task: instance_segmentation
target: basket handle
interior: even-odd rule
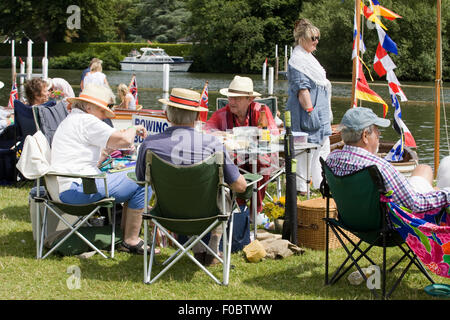
[[[308,225],[302,224],[301,223],[297,225],[299,226],[297,227],[302,228],[316,230],[320,229],[319,228],[317,224],[312,224]]]

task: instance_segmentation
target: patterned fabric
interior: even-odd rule
[[[386,190],[394,190],[392,201],[415,212],[426,212],[438,208],[442,208],[450,204],[450,190],[444,189],[433,191],[426,193],[417,193],[405,177],[387,161],[373,154],[362,148],[353,146],[345,145],[342,150],[335,150],[329,155],[326,161],[328,165],[335,175],[340,176],[347,175],[353,173],[371,165],[376,165],[383,177]]]
[[[398,205],[392,201],[394,192],[390,191],[386,195],[381,197],[382,202],[387,202],[389,210],[389,215],[394,229],[398,231],[411,249],[417,256],[422,263],[432,272],[443,277],[450,278],[450,206],[443,210],[436,209],[423,213],[415,213],[404,207]]]

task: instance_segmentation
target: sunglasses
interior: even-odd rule
[[[318,36],[314,36],[312,37],[311,38],[311,39],[313,42],[317,40],[318,42],[320,39],[320,37]]]

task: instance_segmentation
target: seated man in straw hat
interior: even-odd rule
[[[215,111],[211,117],[207,122],[205,127],[207,131],[212,132],[216,130],[225,131],[234,127],[249,126],[258,126],[262,111],[265,112],[267,120],[267,127],[273,135],[278,135],[279,131],[269,108],[254,101],[255,97],[260,96],[258,92],[253,91],[253,81],[248,77],[235,76],[228,88],[221,89],[220,93],[228,97],[229,102],[225,107]],[[266,182],[270,176],[270,171],[263,168],[270,169],[270,163],[274,161],[269,155],[265,156],[260,155],[258,159],[258,171],[263,175],[263,179],[258,183],[258,187]],[[262,204],[265,194],[266,186],[257,192],[257,212],[261,212],[262,208]],[[246,163],[240,167],[251,172],[250,164]]]
[[[194,122],[199,119],[200,111],[207,111],[207,109],[199,106],[200,98],[200,94],[192,90],[177,88],[173,88],[168,100],[164,99],[158,100],[162,103],[167,105],[166,113],[168,121],[173,125],[168,128],[162,133],[148,137],[140,146],[138,158],[136,164],[136,175],[138,180],[145,180],[145,152],[148,148],[165,160],[178,165],[188,165],[202,161],[217,151],[225,151],[225,149],[222,143],[214,136],[200,133],[194,129]],[[238,169],[232,162],[226,152],[225,153],[224,178],[226,183],[229,184],[232,190],[237,192],[241,192],[245,191],[247,185],[244,177],[240,174]],[[193,248],[194,254],[197,260],[205,265],[212,265],[219,262],[214,256],[206,253],[206,249],[199,246]],[[218,247],[222,232],[221,228],[219,227],[212,231],[209,246],[214,252],[218,252]]]
[[[145,138],[147,134],[144,126],[132,126],[125,130],[117,130],[104,123],[102,119],[115,117],[114,112],[107,108],[114,98],[112,91],[106,87],[92,84],[86,86],[79,97],[68,98],[71,111],[58,127],[54,135],[51,148],[51,165],[53,170],[61,173],[84,174],[99,174],[98,164],[102,150],[106,148],[115,149],[128,148],[132,146],[136,134]],[[121,246],[117,249],[131,253],[144,254],[144,241],[139,237],[142,221],[142,214],[144,207],[145,192],[144,187],[139,186],[127,177],[127,171],[106,174],[109,195],[115,198],[118,203],[125,203],[121,226],[123,230],[123,240]],[[96,183],[98,192],[93,194],[84,194],[81,179],[77,179],[58,177],[59,197],[62,202],[72,204],[85,204],[97,201],[105,196],[105,189],[103,180],[97,179]]]
[[[411,177],[407,179],[387,161],[377,156],[380,132],[378,127],[388,127],[390,124],[390,120],[378,117],[371,109],[362,107],[355,107],[346,111],[341,121],[341,132],[342,138],[345,144],[342,150],[335,150],[327,157],[326,162],[335,175],[341,176],[353,173],[371,165],[376,165],[383,177],[384,183],[387,191],[394,190],[392,201],[417,213],[428,211],[437,208],[443,208],[450,203],[450,188],[438,190],[434,190],[432,186],[433,172],[430,166],[422,164],[417,166],[413,171]]]

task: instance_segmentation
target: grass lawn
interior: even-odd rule
[[[257,263],[247,263],[241,252],[233,254],[232,263],[235,267],[231,270],[230,283],[227,287],[217,285],[188,259],[184,258],[159,280],[151,285],[143,285],[143,257],[117,252],[115,259],[104,259],[98,255],[88,259],[82,259],[75,257],[61,257],[53,255],[44,260],[35,260],[35,243],[33,239],[29,213],[28,200],[29,186],[20,188],[0,187],[0,299],[60,299],[64,300],[83,299],[136,299],[151,300],[155,299],[182,300],[198,299],[251,300],[336,300],[373,299],[372,295],[365,285],[353,286],[344,278],[332,286],[324,286],[324,252],[307,249],[304,254],[280,260],[267,260]],[[414,266],[408,273],[394,293],[391,299],[424,300],[440,300],[426,294],[423,288],[429,284]],[[346,255],[343,249],[336,249],[331,252],[332,268]],[[75,267],[79,268],[80,274],[79,288],[72,289],[74,276],[67,271]],[[388,267],[400,254],[399,250],[388,250]],[[159,259],[167,257],[174,251],[169,248],[164,248]],[[449,279],[432,276],[436,282],[450,284]],[[389,276],[398,277],[404,267],[404,263]],[[220,276],[221,267],[212,267],[212,272]],[[381,263],[381,250],[379,250],[377,261]]]

